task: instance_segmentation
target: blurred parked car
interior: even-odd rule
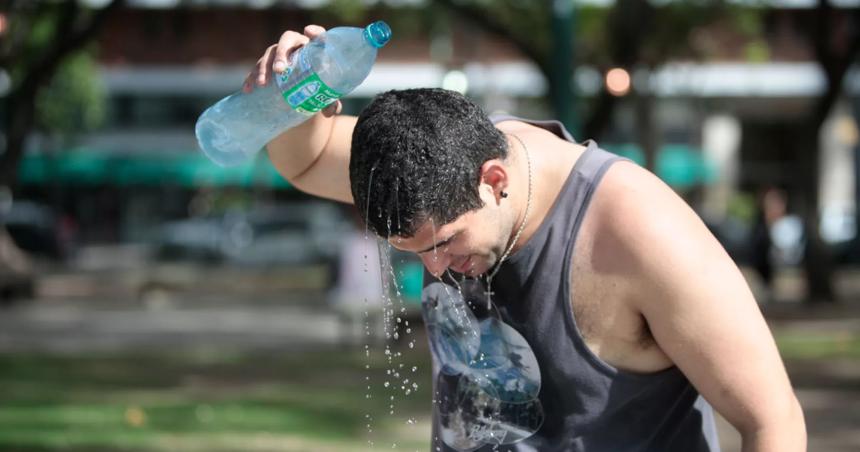
[[[28,201],[15,201],[10,207],[0,218],[0,224],[3,224],[18,247],[27,253],[41,257],[56,259],[64,257],[67,250],[61,239],[60,224],[58,217],[52,209],[44,205]]]
[[[307,289],[326,289],[336,274],[341,243],[349,224],[337,206],[328,203],[308,202],[269,207],[246,212],[234,211],[222,215],[194,218],[167,223],[157,233],[154,239],[154,263],[142,280],[141,297],[167,292],[218,292],[235,294],[265,292],[276,293],[298,288]]]
[[[347,230],[345,220],[335,205],[318,203],[304,203],[245,212],[229,212],[223,215],[189,219],[164,224],[157,237],[157,257],[163,260],[188,260],[216,264],[225,264],[243,266],[262,266],[276,264],[328,264],[336,261],[342,235]]]

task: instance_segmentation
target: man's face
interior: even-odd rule
[[[407,238],[393,237],[388,240],[394,247],[406,251],[417,253],[430,273],[438,277],[442,275],[446,268],[471,277],[485,273],[494,266],[503,253],[509,232],[504,226],[499,208],[485,201],[485,206],[462,215],[452,222],[439,226],[428,221],[418,229],[413,237]]]

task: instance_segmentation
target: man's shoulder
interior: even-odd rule
[[[698,215],[673,189],[651,172],[632,162],[625,160],[621,160],[614,163],[605,174],[594,196],[592,208],[598,220],[600,234],[606,234],[615,243],[622,248],[626,258],[635,261],[642,259],[650,260],[658,248],[664,249],[677,246],[686,246],[689,238],[701,239],[704,231]]]

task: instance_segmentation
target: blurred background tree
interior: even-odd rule
[[[27,136],[38,126],[48,132],[54,132],[64,136],[96,126],[102,120],[104,97],[94,83],[96,68],[89,52],[80,53],[96,36],[112,12],[123,4],[125,0],[112,0],[100,9],[93,9],[77,1],[45,1],[11,0],[0,3],[0,9],[4,14],[5,26],[0,38],[0,66],[9,77],[4,109],[4,141],[0,156],[0,186],[13,192],[16,184],[19,164],[24,153]],[[9,241],[9,235],[0,233],[0,240]],[[15,248],[11,243],[0,243],[0,247]]]
[[[821,237],[819,228],[820,196],[820,144],[819,139],[821,128],[842,92],[846,73],[852,64],[857,62],[860,49],[860,7],[849,11],[835,10],[828,0],[818,0],[813,21],[805,31],[816,60],[825,76],[826,82],[824,92],[812,102],[807,115],[800,118],[794,128],[792,140],[799,148],[801,181],[795,194],[808,236],[803,261],[806,275],[808,295],[806,299],[811,303],[836,301],[833,279],[834,261]]]

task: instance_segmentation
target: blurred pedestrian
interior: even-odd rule
[[[771,236],[772,227],[777,221],[786,215],[786,199],[785,192],[773,186],[769,186],[760,191],[758,198],[758,209],[754,226],[750,238],[750,263],[762,280],[764,292],[760,298],[766,301],[773,300],[774,262],[773,242]]]

